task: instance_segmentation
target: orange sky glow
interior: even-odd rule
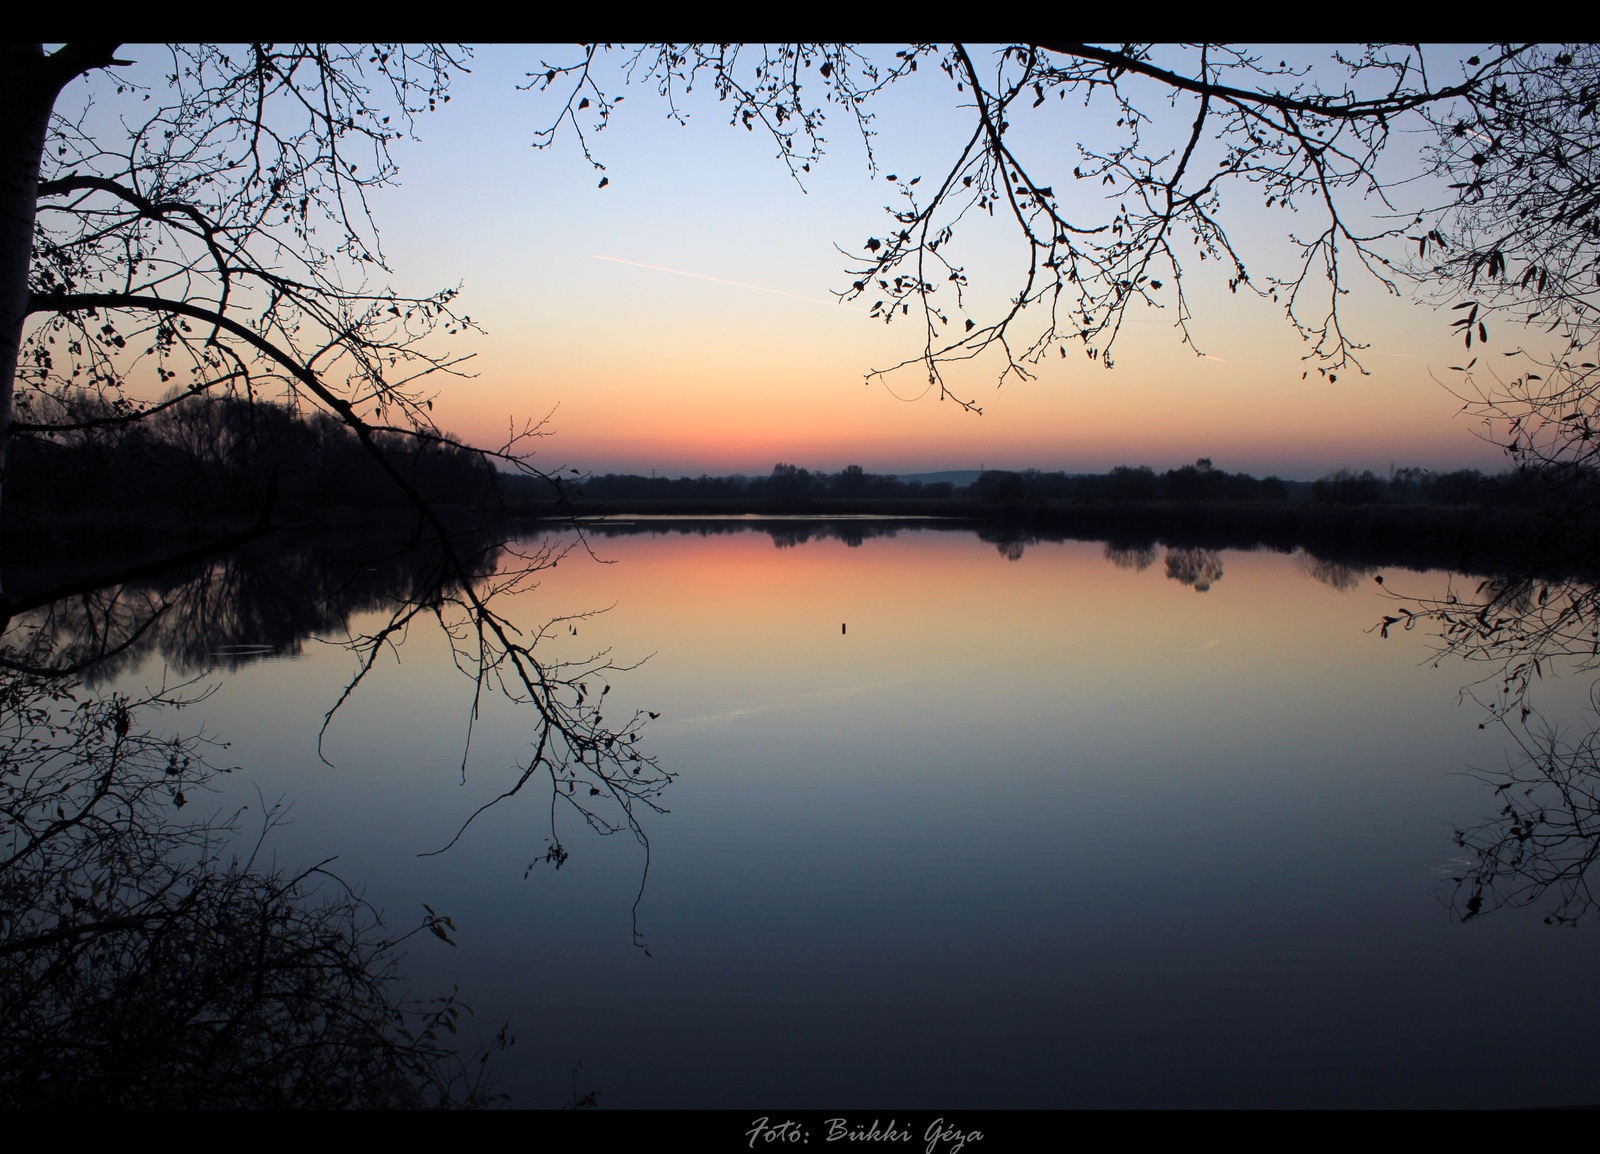
[[[467,379],[439,378],[434,414],[441,426],[487,447],[503,443],[509,427],[550,417],[532,463],[598,472],[766,474],[779,460],[831,472],[853,463],[883,474],[996,467],[1098,472],[1121,463],[1170,468],[1209,455],[1219,468],[1310,480],[1340,466],[1503,469],[1504,460],[1444,386],[1463,353],[1444,313],[1352,270],[1341,313],[1371,375],[1347,367],[1333,382],[1307,370],[1304,345],[1275,303],[1226,289],[1226,271],[1181,250],[1198,354],[1176,333],[1169,285],[1164,308],[1130,312],[1110,372],[1075,348],[1038,365],[1035,379],[998,384],[998,353],[950,369],[951,390],[982,405],[981,417],[939,400],[915,366],[868,385],[867,372],[916,356],[922,340],[915,316],[889,324],[827,302],[850,282],[846,255],[883,230],[893,191],[882,174],[943,176],[972,114],[932,66],[894,86],[875,105],[876,182],[849,117],[827,121],[827,154],[799,186],[775,158],[772,139],[730,126],[709,90],[686,97],[680,126],[649,86],[602,81],[628,98],[589,146],[606,168],[604,189],[569,131],[545,151],[530,146],[555,113],[550,97],[516,89],[542,61],[577,59],[576,48],[495,45],[477,50],[447,103],[417,121],[418,141],[395,146],[401,182],[371,200],[397,291],[421,295],[460,283],[458,306],[485,330],[439,339],[433,351],[470,356]],[[1017,289],[1026,250],[998,218],[966,220],[950,250],[971,281],[968,316],[990,318]],[[1257,189],[1229,188],[1221,212],[1259,280],[1293,269],[1289,234],[1322,228],[1315,214],[1263,209]],[[1105,108],[1052,103],[1015,130],[1043,180],[1067,188],[1078,143],[1106,133]],[[1395,174],[1415,175],[1420,136],[1396,132]],[[1076,189],[1085,219],[1115,211]],[[1326,66],[1329,49],[1292,49]]]

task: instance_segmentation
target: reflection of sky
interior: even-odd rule
[[[286,862],[342,854],[338,865],[399,923],[428,903],[455,918],[461,950],[416,946],[406,968],[423,988],[456,984],[491,1027],[512,1015],[522,1040],[504,1068],[521,1105],[554,1105],[577,1057],[607,1106],[1493,1105],[1585,1101],[1595,1084],[1591,931],[1555,932],[1512,910],[1464,927],[1450,922],[1436,892],[1458,851],[1449,832],[1495,807],[1486,788],[1460,771],[1501,761],[1500,740],[1455,701],[1468,670],[1430,667],[1421,631],[1380,640],[1368,630],[1387,606],[1371,580],[1341,593],[1290,556],[1222,552],[1223,575],[1203,594],[1168,578],[1159,558],[1142,573],[1109,565],[1098,543],[1031,544],[1015,563],[972,535],[920,529],[850,547],[833,539],[778,550],[767,533],[598,539],[603,566],[573,556],[509,609],[522,625],[609,604],[615,608],[558,636],[549,658],[605,651],[635,671],[610,675],[609,712],[658,711],[645,745],[678,778],[647,825],[653,861],[640,919],[652,957],[627,944],[643,852],[626,836],[602,839],[563,817],[566,868],[521,876],[549,835],[545,789],[491,810],[448,855],[427,859],[471,809],[504,787],[528,737],[525,718],[496,700],[484,710],[465,785],[456,773],[470,696],[435,636],[414,629],[395,661],[386,659],[329,732],[330,769],[315,760],[312,735],[349,665],[339,650],[308,646],[305,660],[251,666],[224,684],[205,716],[244,767],[238,796],[293,797],[297,822],[272,841]],[[1559,998],[1566,1028],[1526,1047],[1526,1015],[1543,990]],[[1552,714],[1583,700],[1581,684],[1542,687]],[[1388,571],[1390,588],[1438,591],[1442,577]],[[1483,997],[1508,983],[1525,997]]]
[[[673,126],[649,86],[635,86],[593,146],[610,182],[604,190],[569,134],[546,153],[529,146],[551,115],[549,101],[514,89],[541,61],[573,58],[573,49],[490,46],[478,51],[449,104],[419,120],[420,143],[397,146],[403,186],[373,199],[398,287],[419,294],[462,283],[461,308],[486,327],[488,336],[450,339],[453,353],[473,352],[475,379],[445,383],[436,413],[443,424],[481,442],[499,444],[508,418],[555,416],[539,460],[604,471],[765,472],[779,459],[833,471],[853,462],[884,473],[997,466],[1097,471],[1124,462],[1170,468],[1206,455],[1228,470],[1311,478],[1340,465],[1502,466],[1500,456],[1453,417],[1459,404],[1429,376],[1460,360],[1446,318],[1389,296],[1352,271],[1347,327],[1371,347],[1368,378],[1348,370],[1334,383],[1302,377],[1304,348],[1273,303],[1226,292],[1225,271],[1185,250],[1196,333],[1209,360],[1181,346],[1167,316],[1132,314],[1110,373],[1077,354],[1043,363],[1037,381],[994,389],[997,366],[985,360],[950,370],[951,387],[986,406],[982,419],[932,401],[900,403],[925,383],[913,369],[884,386],[863,387],[863,373],[916,354],[921,337],[910,322],[887,327],[856,312],[593,258],[600,254],[823,300],[848,283],[835,242],[852,251],[883,230],[892,187],[868,179],[859,140],[844,116],[828,121],[828,157],[807,176],[804,194],[773,158],[770,139],[730,127],[708,84],[687,99],[688,126]],[[880,174],[922,174],[926,187],[970,129],[942,73],[931,63],[876,105]],[[1100,223],[1108,207],[1070,177],[1078,143],[1108,145],[1107,107],[1068,100],[1016,115],[1015,138],[1071,210]],[[1286,234],[1320,229],[1311,216],[1262,209],[1258,197],[1231,189],[1223,210],[1258,282],[1293,265]],[[952,256],[967,267],[980,316],[1016,291],[1016,246],[998,223],[970,218]],[[1156,154],[1193,109],[1151,98],[1147,140]],[[1418,138],[1396,131],[1396,149],[1414,147]]]

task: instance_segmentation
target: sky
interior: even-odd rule
[[[971,128],[971,111],[935,66],[894,85],[872,106],[879,178],[873,179],[854,123],[836,116],[826,124],[827,156],[798,184],[776,158],[771,138],[733,125],[707,85],[685,97],[681,125],[649,84],[623,85],[617,54],[605,85],[627,99],[590,145],[608,181],[602,189],[569,126],[543,151],[531,143],[556,115],[551,96],[517,90],[528,72],[579,58],[577,48],[499,45],[476,49],[446,104],[417,120],[417,139],[395,145],[400,184],[371,198],[396,289],[420,295],[460,284],[459,308],[484,328],[437,347],[462,356],[472,377],[441,384],[433,415],[441,426],[480,444],[499,445],[510,427],[549,417],[533,464],[598,472],[764,474],[780,461],[833,472],[851,463],[882,474],[995,467],[1091,472],[1131,463],[1166,469],[1209,456],[1218,468],[1310,480],[1338,467],[1504,468],[1504,460],[1442,383],[1465,355],[1445,313],[1356,275],[1341,307],[1370,375],[1343,370],[1334,382],[1307,370],[1306,348],[1277,304],[1226,291],[1225,271],[1188,256],[1186,279],[1201,356],[1183,344],[1168,311],[1131,312],[1110,370],[1076,352],[1044,361],[1034,380],[995,384],[1000,365],[990,356],[951,372],[952,390],[979,402],[981,417],[938,399],[915,368],[870,384],[866,374],[918,353],[916,317],[887,325],[832,298],[850,282],[844,253],[885,232],[884,208],[896,198],[882,175],[941,177]],[[1079,142],[1109,141],[1108,107],[1065,101],[1019,117],[1013,135],[1039,183],[1068,188]],[[979,321],[1016,291],[1025,248],[999,221],[969,220],[951,251],[967,269]],[[1288,233],[1318,228],[1314,214],[1266,210],[1254,190],[1233,189],[1222,210],[1257,279],[1293,268]],[[1149,101],[1161,121],[1146,133],[1150,152],[1165,150],[1160,131],[1193,116],[1192,107]],[[1392,174],[1413,175],[1422,138],[1397,131]],[[1070,190],[1072,212],[1111,215],[1082,187]],[[1326,62],[1328,51],[1300,46],[1284,54]]]

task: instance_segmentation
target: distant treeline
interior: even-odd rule
[[[1387,478],[1343,469],[1310,484],[1222,471],[1206,459],[1160,474],[1148,466],[1120,466],[1104,474],[987,470],[966,486],[899,480],[896,476],[872,474],[856,464],[831,474],[779,463],[766,478],[737,475],[669,478],[610,473],[591,477],[565,491],[585,503],[650,502],[702,502],[861,498],[983,501],[992,504],[1047,504],[1065,502],[1179,502],[1212,503],[1282,500],[1295,497],[1332,505],[1421,504],[1456,505],[1538,504],[1552,491],[1551,478],[1525,469],[1489,477],[1474,469],[1440,473],[1420,468],[1400,468]],[[554,488],[533,478],[507,479],[512,492],[541,501],[554,500]],[[1564,499],[1570,499],[1576,479],[1565,476],[1559,488]],[[1593,482],[1578,477],[1579,487]]]
[[[407,507],[406,498],[350,430],[333,416],[240,397],[193,397],[138,419],[87,392],[19,416],[20,421],[55,427],[51,433],[20,430],[10,438],[3,517],[12,528],[77,522],[233,519],[257,515],[275,476],[277,519],[328,521]],[[1422,504],[1468,506],[1539,504],[1551,490],[1550,477],[1527,470],[1486,477],[1475,469],[1444,473],[1406,467],[1386,477],[1343,470],[1310,484],[1220,470],[1206,458],[1160,474],[1148,466],[1120,466],[1104,474],[987,470],[967,485],[900,480],[852,465],[833,474],[779,462],[766,477],[651,477],[609,473],[563,487],[563,496],[590,506],[627,502],[676,503],[924,500],[970,506],[960,516],[985,515],[973,507],[1041,507],[1083,503],[1202,503],[1271,502],[1293,497],[1328,505]],[[377,438],[392,464],[431,502],[442,507],[499,510],[503,496],[547,506],[558,497],[552,484],[537,478],[501,475],[474,452],[433,441],[383,432]],[[1561,478],[1561,498],[1570,501],[1575,490],[1600,492],[1600,485],[1588,476]]]
[[[240,398],[192,398],[135,421],[94,395],[84,395],[20,417],[31,423],[78,427],[50,433],[20,433],[12,438],[4,494],[6,523],[39,526],[82,520],[227,519],[259,515],[272,477],[277,476],[276,518],[295,519],[344,510],[351,514],[406,507],[405,496],[347,427],[328,414],[296,412],[283,405]],[[499,490],[498,473],[478,455],[452,446],[384,432],[377,437],[392,463],[427,499],[441,506],[483,507]]]
[[[1276,500],[1289,496],[1286,483],[1275,475],[1260,479],[1244,473],[1231,474],[1215,467],[1207,458],[1160,475],[1148,466],[1120,466],[1105,474],[1044,473],[1034,469],[1021,472],[987,471],[958,495],[1001,503],[1014,502],[1036,503],[1054,501],[1155,501],[1218,502]]]
[[[948,481],[930,485],[865,472],[860,465],[851,465],[835,474],[815,472],[789,464],[778,463],[770,476],[753,478],[740,475],[668,478],[613,474],[588,478],[576,487],[576,494],[590,501],[657,500],[784,499],[837,497],[852,498],[949,498],[958,492]],[[543,484],[541,496],[551,494],[550,486]]]
[[[1386,479],[1368,471],[1357,474],[1345,468],[1311,484],[1310,498],[1316,502],[1347,505],[1374,504],[1425,504],[1471,506],[1510,505],[1539,505],[1554,497],[1566,502],[1596,491],[1596,477],[1567,470],[1558,474],[1523,468],[1496,475],[1485,475],[1474,468],[1441,473],[1421,468],[1401,468]]]
[[[695,501],[850,498],[907,498],[980,500],[996,503],[1037,503],[1065,500],[1140,500],[1222,501],[1280,499],[1288,495],[1287,483],[1274,476],[1259,480],[1247,474],[1228,474],[1204,460],[1160,475],[1148,467],[1119,467],[1106,474],[1070,474],[1062,472],[987,470],[965,487],[946,482],[900,481],[896,476],[869,473],[857,464],[831,474],[779,462],[766,478],[739,475],[666,478],[613,473],[587,478],[569,493],[590,502],[647,501]],[[555,496],[551,486],[528,478],[512,484],[527,495],[548,501]]]

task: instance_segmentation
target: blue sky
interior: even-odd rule
[[[869,386],[865,374],[918,352],[916,321],[888,325],[825,301],[849,283],[845,254],[884,230],[884,206],[895,198],[882,174],[940,176],[971,129],[971,111],[935,66],[892,86],[872,107],[880,178],[870,175],[859,133],[846,118],[829,121],[827,154],[799,186],[776,159],[771,137],[732,126],[707,85],[685,98],[681,125],[649,85],[624,86],[617,54],[605,84],[627,98],[591,147],[606,166],[604,189],[568,130],[546,151],[531,146],[556,113],[550,96],[516,90],[543,63],[577,60],[577,48],[500,45],[476,49],[448,104],[418,119],[418,141],[395,146],[401,182],[372,199],[397,289],[421,294],[460,283],[460,306],[486,330],[449,341],[476,377],[442,384],[434,413],[442,425],[482,443],[503,440],[509,424],[551,416],[535,463],[597,471],[763,473],[780,460],[833,471],[853,462],[883,473],[1000,466],[1089,471],[1132,462],[1167,468],[1208,455],[1222,468],[1309,478],[1341,466],[1504,467],[1443,385],[1462,352],[1442,312],[1355,274],[1341,308],[1371,375],[1342,371],[1334,383],[1306,370],[1305,347],[1276,304],[1226,290],[1226,270],[1188,257],[1186,279],[1201,358],[1173,331],[1170,311],[1131,313],[1110,371],[1078,354],[1047,360],[1035,380],[995,386],[1000,364],[987,358],[952,371],[952,388],[984,406],[981,418],[937,400],[914,369]],[[1012,135],[1039,182],[1068,189],[1079,145],[1109,142],[1115,116],[1065,100],[1018,119]],[[968,220],[953,249],[973,285],[971,316],[995,311],[1016,288],[1025,250],[1001,220]],[[1319,228],[1315,214],[1266,210],[1254,191],[1232,189],[1221,210],[1257,278],[1293,267],[1289,233]],[[1168,106],[1152,95],[1146,145],[1159,154],[1194,113],[1182,100]],[[1414,175],[1423,136],[1397,129],[1389,174]],[[1087,219],[1109,215],[1092,188],[1074,187],[1062,202]],[[1297,47],[1298,58],[1327,62],[1326,50]],[[1402,192],[1424,201],[1432,190],[1415,183]],[[1434,65],[1458,64],[1447,50]]]

